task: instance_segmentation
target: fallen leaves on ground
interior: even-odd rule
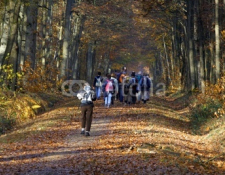
[[[90,137],[85,137],[80,135],[80,122],[79,124],[80,111],[76,99],[68,99],[68,102],[60,105],[53,110],[46,113],[40,116],[34,121],[26,124],[21,128],[10,132],[0,137],[1,146],[0,149],[0,174],[104,174],[162,174],[222,174],[225,169],[224,164],[224,156],[218,150],[214,150],[208,143],[202,140],[202,136],[192,135],[189,125],[189,118],[184,114],[188,112],[186,105],[182,106],[180,102],[153,97],[147,104],[140,104],[125,106],[117,101],[115,105],[110,108],[104,108],[103,101],[99,100],[95,102],[93,124]]]

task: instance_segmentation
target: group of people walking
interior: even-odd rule
[[[100,98],[103,93],[105,107],[109,107],[114,104],[115,99],[118,99],[121,103],[126,104],[131,104],[140,103],[142,100],[144,104],[150,97],[151,80],[148,74],[146,73],[142,74],[141,71],[137,74],[133,71],[129,77],[127,74],[125,66],[120,73],[117,73],[107,74],[105,78],[101,77],[101,72],[98,72],[98,73],[94,80],[93,85],[93,89],[95,89],[97,99],[101,99]]]
[[[103,94],[105,107],[109,108],[110,106],[114,104],[115,99],[118,99],[121,103],[128,104],[133,104],[138,103],[142,100],[144,104],[148,100],[150,96],[151,80],[148,75],[149,74],[138,72],[138,75],[133,71],[129,77],[127,74],[127,70],[125,66],[120,73],[116,74],[115,73],[111,74],[108,73],[104,79],[101,75],[101,72],[98,72],[94,80],[93,85],[93,91],[88,83],[84,84],[84,86],[82,90],[78,92],[77,96],[81,101],[81,134],[86,136],[90,136],[90,132],[92,120],[93,109],[94,105],[93,101],[101,98],[102,92]]]

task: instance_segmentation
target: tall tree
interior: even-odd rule
[[[221,59],[220,54],[220,31],[219,16],[219,0],[215,0],[215,74],[216,82],[220,77],[220,57]]]
[[[15,1],[9,1],[9,9],[10,13],[9,22],[10,20],[9,25],[10,25],[8,37],[7,39],[7,43],[6,47],[5,52],[1,61],[2,63],[1,65],[7,64],[7,60],[6,59],[10,54],[12,50],[13,46],[14,43],[17,35],[18,29],[18,20],[21,3],[21,1],[19,0]]]
[[[8,35],[9,25],[8,21],[9,23],[10,14],[7,12],[9,7],[6,2],[5,0],[3,4],[1,4],[1,13],[0,11],[1,16],[0,21],[1,19],[0,24],[0,65],[1,67],[3,57],[5,52],[7,41]]]
[[[29,4],[26,9],[26,13],[25,13],[27,21],[26,31],[26,35],[25,52],[25,59],[27,59],[29,60],[31,64],[31,68],[34,69],[35,69],[36,55],[36,50],[37,42],[36,44],[37,38],[37,25],[38,9],[38,5],[39,1],[37,0],[30,0],[29,3]]]
[[[66,3],[65,19],[64,24],[64,30],[63,47],[63,52],[60,70],[60,77],[63,78],[68,78],[69,74],[68,73],[68,62],[71,57],[71,55],[69,55],[69,51],[71,42],[70,37],[71,22],[70,20],[72,7],[73,7],[74,0],[67,0]]]

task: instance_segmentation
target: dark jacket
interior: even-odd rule
[[[140,85],[141,91],[149,91],[151,87],[151,83],[150,79],[146,76],[143,76],[139,83]],[[146,77],[146,83],[145,85],[144,80]]]

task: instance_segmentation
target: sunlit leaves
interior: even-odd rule
[[[1,145],[1,150],[0,159],[4,160],[0,165],[0,169],[1,173],[16,172],[14,173],[50,172],[78,174],[92,173],[99,174],[108,174],[112,173],[119,174],[179,174],[196,173],[201,174],[212,173],[216,173],[216,169],[208,163],[204,164],[208,158],[213,156],[206,142],[202,141],[202,137],[196,137],[183,131],[188,130],[188,126],[186,122],[179,119],[178,111],[173,109],[180,104],[175,101],[167,101],[160,98],[152,99],[147,105],[122,106],[117,102],[113,108],[102,108],[102,101],[98,101],[95,106],[93,122],[90,139],[79,135],[80,128],[79,115],[77,108],[69,107],[65,107],[65,104],[75,105],[72,99],[62,103],[62,106],[41,116],[33,123],[24,128],[17,130],[6,136],[0,137],[0,141],[9,139],[11,143],[7,142]],[[221,161],[217,163],[221,166]],[[74,113],[79,116],[71,115]],[[16,138],[18,143],[14,142]]]

